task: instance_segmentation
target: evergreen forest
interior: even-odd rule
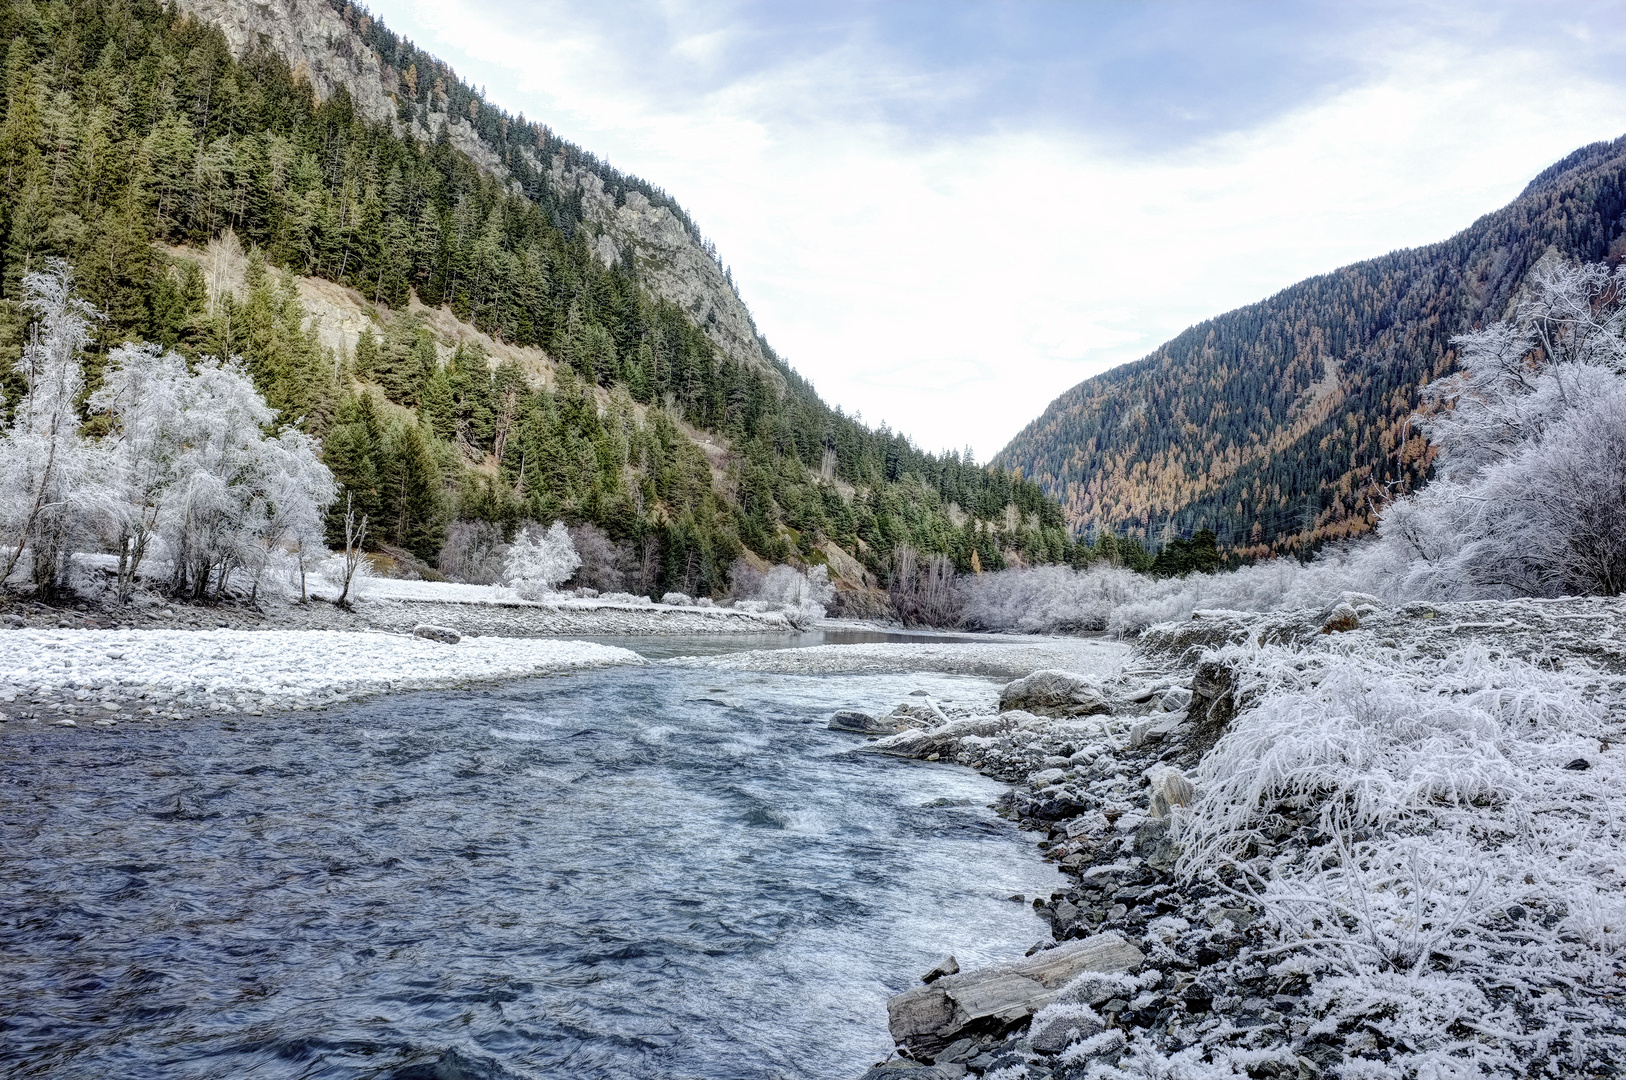
[[[727,589],[730,566],[747,553],[769,561],[826,562],[834,544],[884,581],[897,548],[948,555],[960,571],[1019,563],[1087,562],[1096,550],[1072,542],[1057,504],[1038,484],[955,453],[929,455],[889,428],[872,429],[822,402],[810,384],[764,346],[767,368],[726,359],[686,312],[644,289],[630,264],[607,265],[593,254],[578,197],[556,189],[535,162],[560,157],[600,169],[618,198],[635,189],[674,211],[698,240],[693,224],[663,192],[606,168],[544,128],[493,109],[449,71],[352,6],[336,6],[397,74],[401,118],[434,110],[465,115],[510,171],[505,179],[484,172],[445,136],[418,140],[411,125],[369,123],[342,88],[322,100],[282,56],[259,47],[235,56],[220,31],[150,0],[8,0],[0,19],[7,43],[0,162],[0,354],[8,403],[19,397],[14,365],[27,329],[18,294],[23,276],[59,256],[73,267],[79,292],[104,315],[86,362],[86,398],[96,390],[107,351],[125,341],[151,341],[196,356],[240,356],[278,418],[318,438],[340,488],[329,538],[348,503],[369,515],[371,540],[432,564],[454,521],[488,521],[509,532],[525,520],[595,524],[621,549],[639,589],[707,594]],[[325,347],[300,299],[299,279],[323,279],[355,291],[374,317],[351,349]],[[553,363],[546,374],[495,358],[477,343],[447,346],[421,309],[444,308],[493,340],[543,350]],[[246,249],[246,278],[236,291],[212,287],[196,254],[224,237]]]

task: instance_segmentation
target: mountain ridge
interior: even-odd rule
[[[1198,322],[1141,359],[1086,380],[1056,398],[992,460],[995,465],[1019,470],[1061,501],[1070,527],[1085,534],[1109,529],[1157,541],[1210,527],[1232,551],[1249,556],[1292,550],[1365,532],[1384,501],[1424,483],[1433,455],[1410,423],[1421,385],[1452,370],[1456,356],[1448,338],[1504,311],[1527,272],[1547,253],[1591,262],[1626,255],[1626,138],[1583,146],[1538,174],[1513,201],[1438,243],[1394,251],[1305,279],[1258,302]]]

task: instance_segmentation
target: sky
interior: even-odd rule
[[[968,448],[986,462],[1060,393],[1109,367],[1139,358],[1190,325],[1346,263],[1443,239],[1514,198],[1532,177],[1576,147],[1626,135],[1626,9],[1617,4],[1107,2],[604,0],[379,0],[372,9],[392,28],[448,62],[498,106],[532,119],[675,196],[715,245],[767,340],[831,401],[872,424],[888,423],[927,450]]]

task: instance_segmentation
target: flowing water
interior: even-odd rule
[[[809,678],[653,665],[521,682],[473,692],[403,694],[328,713],[102,733],[31,729],[0,741],[0,1072],[8,1076],[215,1078],[361,1077],[408,1080],[504,1077],[639,1078],[853,1077],[889,1052],[884,1002],[947,952],[967,965],[1020,955],[1045,928],[1011,893],[1048,894],[1060,881],[1024,837],[986,808],[1001,787],[966,771],[855,753],[862,740],[824,730],[836,707],[889,707],[918,687],[944,698],[992,700],[992,684],[948,676]]]

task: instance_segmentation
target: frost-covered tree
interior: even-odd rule
[[[1378,525],[1381,541],[1397,555],[1399,593],[1447,598],[1588,593],[1619,594],[1626,585],[1626,541],[1622,541],[1622,492],[1626,490],[1626,455],[1621,452],[1626,413],[1626,271],[1554,261],[1537,269],[1509,319],[1456,338],[1461,371],[1427,389],[1425,399],[1439,409],[1418,422],[1438,450],[1433,484],[1387,508]]]
[[[55,593],[63,581],[68,557],[80,541],[93,532],[109,507],[104,450],[81,436],[77,402],[84,386],[80,360],[98,312],[74,293],[72,273],[65,263],[53,259],[44,270],[24,277],[24,306],[36,317],[17,365],[26,389],[16,406],[14,424],[0,441],[0,534],[6,546],[0,564],[0,582],[8,581],[27,552],[34,587],[42,596]]]
[[[158,534],[160,514],[174,483],[182,410],[188,375],[183,357],[156,345],[128,344],[112,350],[102,386],[89,399],[90,410],[109,416],[109,429],[104,441],[113,493],[107,529],[118,556],[118,591],[121,599],[128,599],[141,565]]]
[[[562,522],[556,521],[544,532],[538,527],[530,527],[518,534],[510,545],[505,564],[505,580],[525,599],[540,599],[553,593],[559,585],[569,578],[582,563]]]

